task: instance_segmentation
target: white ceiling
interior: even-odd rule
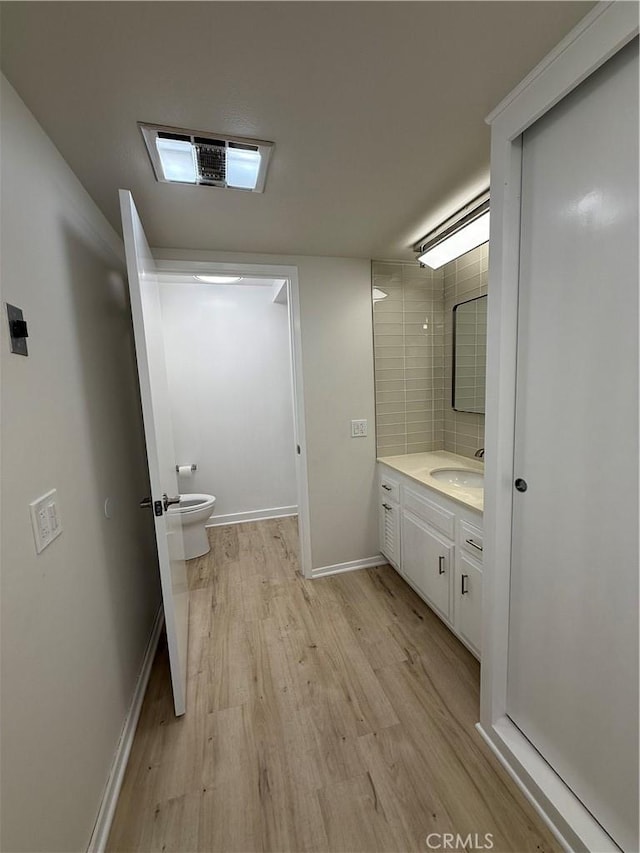
[[[181,248],[387,258],[413,258],[409,246],[488,183],[489,133],[483,118],[594,4],[587,2],[477,2],[2,2],[1,53],[3,70],[113,225],[120,231],[117,191],[121,186],[133,192],[152,245]],[[265,194],[155,183],[137,120],[275,141]]]

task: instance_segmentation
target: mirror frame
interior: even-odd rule
[[[485,416],[486,410],[486,395],[485,398],[485,406],[483,412],[471,412],[468,410],[456,408],[455,404],[456,356],[456,313],[458,308],[462,306],[481,299],[487,299],[488,293],[458,303],[453,306],[452,313],[452,370],[451,393],[451,405],[453,410],[457,412],[463,412]]]

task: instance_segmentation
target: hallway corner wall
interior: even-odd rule
[[[13,851],[75,851],[87,848],[160,601],[151,516],[142,515],[137,504],[148,488],[133,344],[121,242],[17,94],[3,77],[1,142],[2,276],[3,300],[23,308],[28,327],[28,358],[10,354],[6,318],[1,317],[2,377],[2,574],[1,582],[2,722],[2,830],[0,848]],[[63,531],[42,553],[36,554],[28,504],[54,487],[57,491]],[[110,498],[109,519],[105,512],[105,499]]]

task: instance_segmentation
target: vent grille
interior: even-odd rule
[[[196,158],[199,182],[216,185],[225,186],[226,182],[226,162],[225,145],[217,143],[211,144],[204,143],[200,141],[195,141],[194,146],[196,154]]]
[[[384,523],[384,543],[387,549],[393,552],[395,551],[395,520],[393,517],[392,512],[386,512]]]

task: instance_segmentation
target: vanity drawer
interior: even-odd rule
[[[380,480],[380,493],[383,498],[399,503],[399,482],[381,473]]]
[[[483,558],[483,533],[482,529],[464,520],[460,520],[460,544],[463,550],[464,550],[474,557],[477,561],[482,562]]]
[[[403,491],[403,508],[409,511],[441,532],[446,535],[449,539],[453,540],[455,536],[455,515],[437,504],[405,487]]]

